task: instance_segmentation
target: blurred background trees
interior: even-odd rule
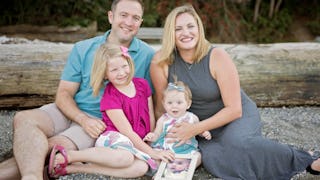
[[[145,0],[145,9],[143,27],[162,27],[166,16],[172,8],[185,3],[191,3],[200,15],[204,23],[206,30],[208,39],[212,42],[219,43],[239,43],[243,42],[266,43],[291,41],[299,41],[298,37],[306,34],[296,34],[302,31],[307,32],[310,39],[320,35],[320,1],[316,0],[211,0],[163,0],[159,1],[153,0]],[[23,24],[46,25],[56,25],[62,27],[76,25],[87,26],[94,21],[97,21],[99,31],[104,31],[109,28],[109,24],[107,20],[106,13],[110,6],[112,0],[65,0],[61,1],[57,0],[53,1],[49,0],[2,0],[0,3],[0,26]]]

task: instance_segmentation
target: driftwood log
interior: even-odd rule
[[[78,25],[77,26],[59,27],[53,25],[47,26],[40,26],[27,24],[23,24],[4,26],[0,26],[0,34],[12,37],[21,37],[31,39],[39,39],[54,42],[62,42],[73,43],[80,40],[93,37],[97,34],[97,22],[94,21],[86,27],[82,27]]]
[[[242,87],[252,99],[256,102],[259,107],[295,106],[308,105],[320,105],[320,43],[278,43],[280,44],[240,45],[228,45],[214,44],[217,46],[224,48],[229,52],[237,67],[240,77]],[[0,109],[21,109],[35,107],[54,101],[54,99],[60,76],[62,70],[73,44],[49,43],[0,44]],[[160,45],[153,45],[154,49],[159,49]]]

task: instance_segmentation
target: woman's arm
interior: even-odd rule
[[[148,97],[148,106],[149,110],[150,124],[150,129],[151,133],[153,131],[155,127],[155,123],[156,123],[155,121],[154,110],[152,96]]]
[[[212,77],[217,80],[218,85],[221,93],[222,100],[224,104],[224,108],[212,116],[205,120],[199,123],[200,129],[205,130],[209,130],[217,128],[225,125],[241,117],[242,115],[242,109],[240,89],[240,85],[239,76],[235,65],[232,60],[228,54],[225,50],[219,48],[215,48],[212,52],[210,58],[210,69]]]
[[[155,90],[155,93],[153,97],[154,102],[155,106],[155,118],[158,119],[165,111],[162,105],[163,92],[167,86],[168,82],[167,83],[168,71],[168,66],[166,65],[160,66],[157,62],[159,58],[159,52],[156,52],[156,53],[153,58],[150,67],[150,72],[151,80]]]

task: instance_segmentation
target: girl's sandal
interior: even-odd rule
[[[57,178],[61,176],[63,176],[67,174],[66,167],[64,167],[59,165],[55,167],[53,171],[50,175],[50,177]]]
[[[48,172],[50,176],[50,177],[54,177],[56,178],[60,176],[66,175],[67,173],[65,168],[67,167],[68,163],[68,159],[66,151],[64,147],[59,145],[54,145],[54,146],[50,154],[49,166],[48,167]],[[53,164],[54,164],[55,157],[57,153],[59,153],[63,156],[65,161],[63,163],[59,164],[57,164],[54,168]]]

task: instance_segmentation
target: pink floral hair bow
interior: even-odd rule
[[[124,47],[125,46],[120,46],[121,51],[123,56],[127,58],[131,58],[128,52],[128,48]]]

